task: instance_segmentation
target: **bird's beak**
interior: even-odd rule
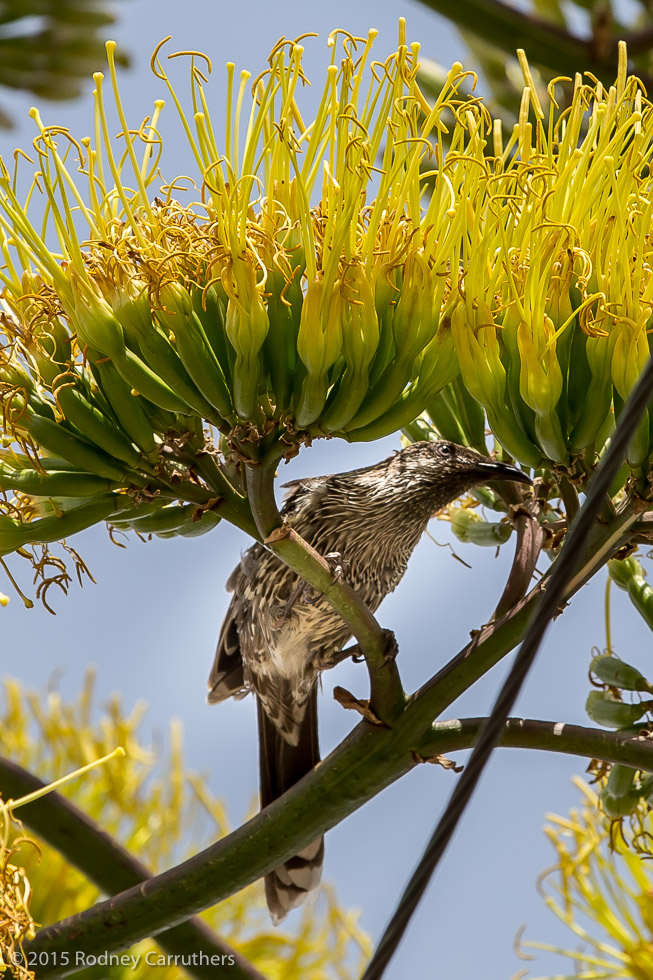
[[[499,481],[509,481],[522,483],[532,485],[533,481],[526,473],[514,466],[505,463],[488,460],[479,462],[475,468],[478,470],[480,476],[484,482]]]

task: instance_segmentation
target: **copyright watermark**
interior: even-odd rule
[[[167,954],[153,949],[144,954],[113,953],[105,952],[98,954],[93,954],[82,951],[37,952],[28,951],[24,954],[17,950],[11,956],[11,964],[25,966],[31,969],[39,967],[75,966],[80,968],[98,966],[121,966],[136,970],[142,962],[150,967],[234,966],[236,961],[233,954],[205,953],[201,951],[185,954]]]

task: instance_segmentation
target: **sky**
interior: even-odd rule
[[[97,582],[55,598],[56,618],[38,607],[28,612],[16,596],[0,614],[6,644],[2,672],[42,691],[54,682],[67,697],[78,692],[86,664],[96,664],[99,702],[120,690],[127,708],[140,699],[150,704],[145,729],[164,734],[172,716],[184,722],[187,767],[204,773],[215,793],[226,800],[234,824],[248,813],[256,790],[256,738],[254,705],[251,699],[209,707],[205,702],[206,680],[229,597],[223,585],[247,544],[244,535],[226,524],[199,539],[132,541],[126,550],[115,547],[100,526],[71,539],[90,567]],[[570,778],[585,769],[584,760],[512,750],[498,750],[398,954],[386,974],[389,980],[412,976],[434,980],[506,980],[527,967],[532,977],[562,971],[565,964],[544,953],[531,965],[516,958],[512,944],[520,925],[530,939],[574,946],[576,941],[554,918],[535,889],[536,878],[554,857],[542,829],[546,812],[564,813],[579,800]],[[175,49],[202,48],[213,61],[212,95],[216,121],[222,119],[222,77],[229,60],[258,74],[277,38],[312,31],[320,36],[305,42],[307,72],[321,82],[321,67],[327,63],[326,36],[336,26],[364,36],[371,26],[379,29],[378,48],[389,53],[396,43],[398,16],[406,17],[409,40],[420,40],[423,53],[447,66],[458,58],[473,66],[459,37],[445,20],[413,2],[282,0],[229,5],[208,0],[126,0],[114,4],[119,19],[112,36],[132,54],[132,69],[121,72],[121,87],[127,116],[140,123],[162,91],[149,70],[150,54],[161,38],[172,33]],[[385,791],[327,835],[325,878],[336,884],[341,903],[362,909],[361,923],[377,939],[443,808],[457,776],[425,764]],[[456,550],[471,568],[453,559],[451,551],[424,537],[400,586],[383,604],[377,618],[396,632],[400,649],[400,668],[407,691],[416,689],[467,642],[470,631],[487,621],[500,593],[514,545],[510,541],[496,558],[493,551],[455,543]],[[583,706],[588,690],[587,671],[593,645],[604,646],[602,602],[605,581],[603,573],[553,623],[520,701],[519,715],[587,724]],[[397,437],[376,444],[317,443],[282,469],[278,481],[372,464],[399,447]],[[332,700],[335,684],[367,697],[365,665],[344,664],[324,677],[319,707],[323,755],[339,742],[357,721]],[[613,590],[614,644],[618,653],[644,668],[651,635],[629,610],[625,596]],[[91,131],[91,81],[76,104],[40,103],[44,122],[68,126],[79,137]],[[509,664],[504,661],[452,708],[451,716],[486,715]],[[1,152],[9,157],[15,144],[28,147],[35,131],[27,113],[33,97],[1,93],[18,124],[12,133],[0,133]],[[188,162],[173,122],[163,122],[166,175],[186,171]],[[440,545],[449,540],[448,526],[434,521],[429,530]]]

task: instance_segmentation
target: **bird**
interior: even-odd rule
[[[334,665],[351,635],[348,627],[322,595],[314,592],[264,544],[257,542],[244,553],[225,586],[234,594],[223,623],[209,680],[209,704],[254,692],[257,700],[261,809],[276,799],[320,762],[317,721],[318,678],[323,670]],[[284,485],[288,491],[281,510],[282,518],[313,547],[356,592],[373,613],[402,579],[411,555],[431,519],[441,509],[473,487],[499,480],[530,484],[531,478],[518,468],[447,440],[413,442],[377,464],[345,472],[296,480]],[[322,837],[265,876],[265,894],[272,921],[277,924],[319,886],[325,847]]]

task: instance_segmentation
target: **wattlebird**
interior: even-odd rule
[[[258,706],[261,807],[267,806],[318,764],[317,683],[321,671],[335,663],[351,632],[323,596],[309,591],[304,582],[264,545],[256,543],[245,553],[226,584],[234,594],[222,627],[210,679],[208,700],[212,703],[254,691]],[[375,465],[343,473],[292,481],[281,512],[285,521],[336,568],[373,612],[400,581],[412,553],[432,516],[473,486],[496,481],[532,482],[523,471],[448,441],[416,442]],[[277,923],[319,885],[324,849],[322,837],[265,877],[265,893],[271,916]]]

